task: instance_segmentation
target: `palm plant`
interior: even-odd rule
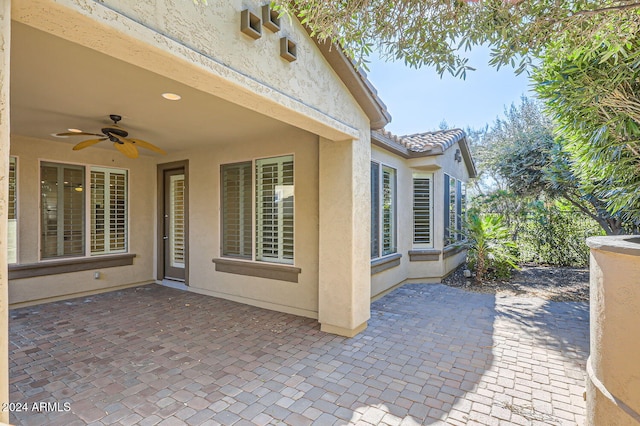
[[[502,215],[487,214],[481,215],[476,212],[470,212],[467,216],[466,229],[462,231],[466,237],[465,245],[468,249],[468,260],[469,266],[476,271],[476,280],[481,283],[490,271],[497,278],[508,278],[512,270],[518,268],[517,262],[518,258],[516,253],[517,249],[516,243],[512,240],[509,229],[504,225]]]

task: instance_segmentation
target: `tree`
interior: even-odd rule
[[[606,208],[614,215],[620,216],[637,231],[640,227],[640,41],[637,26],[619,22],[620,30],[627,37],[621,37],[614,43],[605,35],[601,37],[599,33],[579,47],[563,45],[564,37],[551,44],[540,65],[533,75],[539,97],[545,101],[547,110],[558,124],[557,133],[567,141],[566,150],[574,163],[577,177],[589,184],[588,191],[603,201]],[[613,30],[605,27],[604,32]]]
[[[607,210],[607,200],[603,198],[591,176],[584,174],[565,148],[566,142],[562,137],[556,137],[554,133],[554,123],[544,115],[539,104],[523,97],[519,106],[512,105],[510,109],[505,110],[505,117],[497,120],[484,136],[480,159],[482,166],[500,183],[517,197],[530,197],[535,200],[542,197],[548,200],[563,199],[581,213],[595,220],[608,235],[616,235],[637,230],[635,223],[619,213],[613,214]]]
[[[289,14],[297,16],[320,39],[339,43],[361,64],[374,49],[386,59],[401,60],[411,66],[434,66],[440,74],[447,72],[462,76],[472,68],[464,54],[473,46],[486,45],[492,48],[491,64],[499,67],[510,64],[521,73],[531,62],[532,58],[539,57],[560,33],[566,34],[572,45],[579,45],[594,29],[628,20],[638,27],[640,2],[632,0],[546,0],[534,1],[512,0],[345,0],[341,1],[303,0],[284,1],[276,0],[277,7]],[[608,35],[617,39],[616,31],[609,31]]]

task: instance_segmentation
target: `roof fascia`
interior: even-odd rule
[[[461,152],[463,158],[469,174],[469,178],[473,178],[477,177],[477,170],[470,149],[467,139],[465,137],[458,142]]]
[[[384,149],[405,159],[412,158],[412,154],[414,154],[405,147],[399,145],[395,142],[381,134],[377,132],[371,132],[371,140],[372,144],[379,147]]]
[[[326,41],[321,43],[316,37],[312,36],[313,40],[326,60],[338,75],[370,120],[370,126],[372,130],[382,129],[386,125],[391,122],[391,116],[387,110],[386,106],[378,96],[376,90],[367,78],[363,71],[358,70],[350,59],[346,55],[341,47]],[[310,36],[312,32],[308,26],[302,25]]]

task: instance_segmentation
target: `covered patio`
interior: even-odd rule
[[[405,285],[372,304],[369,328],[350,339],[321,332],[316,320],[151,284],[145,286],[10,311],[10,401],[25,404],[27,410],[11,413],[10,422],[17,425],[184,424],[334,424],[519,424],[572,425],[584,423],[584,374],[589,342],[588,304],[576,302],[550,302],[535,298],[502,297],[468,292],[442,285]],[[49,402],[45,412],[32,411],[33,403]]]

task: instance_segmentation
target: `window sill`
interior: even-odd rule
[[[400,260],[402,256],[399,252],[394,254],[390,255],[377,259],[371,261],[371,275],[373,275],[384,271],[397,266],[400,265]]]
[[[414,262],[415,261],[439,261],[442,251],[437,249],[416,249],[408,251],[410,261]]]
[[[299,274],[301,273],[301,268],[285,265],[272,264],[248,261],[243,261],[230,259],[216,258],[211,260],[215,265],[215,270],[220,272],[278,280],[297,283]]]
[[[23,264],[9,265],[8,270],[8,276],[9,280],[60,274],[90,270],[132,265],[135,254],[120,254],[116,255],[107,255],[69,259],[50,261],[28,264]]]
[[[453,256],[461,252],[466,250],[466,248],[464,244],[460,243],[454,243],[444,248],[443,253],[443,259]]]

